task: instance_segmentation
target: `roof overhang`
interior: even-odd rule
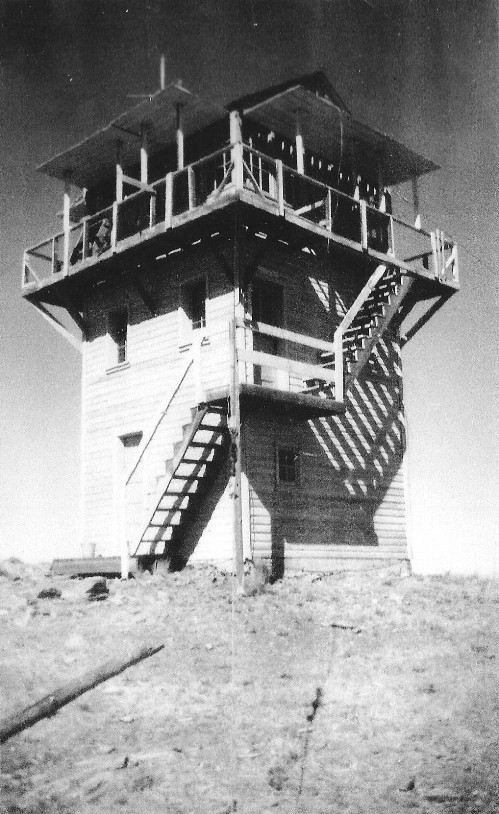
[[[140,161],[141,130],[144,124],[149,128],[149,150],[151,155],[175,141],[177,125],[177,105],[182,107],[182,126],[185,137],[227,116],[227,111],[193,94],[178,83],[174,83],[148,97],[84,140],[39,166],[38,170],[61,180],[69,177],[72,184],[82,187],[90,187],[114,174],[116,162],[116,143],[120,142],[121,159],[123,166],[133,166]]]
[[[369,127],[356,120],[345,110],[332,101],[312,92],[298,81],[294,86],[239,108],[242,115],[287,138],[294,139],[296,134],[298,112],[305,151],[315,152],[339,166],[341,160],[346,159],[360,175],[382,176],[384,186],[392,186],[438,169],[438,165],[414,152],[392,138]]]

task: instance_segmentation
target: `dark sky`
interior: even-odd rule
[[[497,501],[497,330],[497,141],[497,9],[493,0],[169,0],[125,2],[120,0],[0,0],[0,226],[1,230],[0,397],[0,541],[11,554],[20,547],[22,556],[45,549],[49,557],[77,544],[79,500],[79,362],[76,355],[19,296],[22,249],[51,234],[59,225],[54,214],[61,209],[60,185],[34,172],[35,166],[94,130],[131,103],[127,96],[158,88],[160,53],[167,55],[167,81],[181,77],[188,89],[222,102],[306,72],[323,69],[355,116],[402,141],[443,167],[422,183],[421,198],[425,227],[441,226],[457,237],[460,249],[463,288],[404,351],[410,446],[410,481],[415,552],[427,568],[430,554],[439,567],[483,568],[495,569],[495,505]],[[472,539],[477,515],[480,519],[480,548]]]

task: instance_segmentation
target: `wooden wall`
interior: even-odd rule
[[[249,483],[247,536],[253,557],[273,559],[279,569],[285,556],[287,568],[329,569],[407,556],[402,469],[404,442],[400,352],[396,333],[379,342],[372,361],[352,389],[344,417],[297,421],[265,408],[243,412],[243,467]],[[191,350],[185,334],[185,316],[182,312],[182,285],[204,274],[208,286],[207,320],[201,352],[202,385],[211,389],[229,384],[229,322],[233,313],[233,292],[228,276],[230,249],[202,247],[168,256],[141,273],[141,282],[157,307],[153,317],[132,284],[118,275],[112,285],[98,285],[89,292],[86,313],[89,329],[84,348],[83,381],[83,516],[87,553],[95,546],[97,554],[116,555],[119,549],[124,460],[134,455],[123,451],[123,437],[147,431],[169,399]],[[332,253],[320,256],[267,241],[248,238],[241,248],[241,265],[247,278],[254,273],[284,286],[284,328],[327,340],[370,273],[361,260]],[[157,481],[190,419],[197,392],[192,368],[168,410],[128,490],[129,506],[128,519],[129,537],[136,536]],[[196,559],[227,561],[233,553],[232,502],[227,464],[219,474],[183,540],[182,553]],[[111,363],[112,343],[107,330],[107,316],[112,310],[128,307],[129,319],[127,362],[119,367]],[[299,483],[294,487],[276,483],[276,451],[279,444],[298,448]],[[317,351],[285,342],[279,353],[314,363],[320,362]],[[291,383],[297,390],[301,383],[297,380]]]
[[[209,250],[204,249],[175,255],[156,262],[153,268],[141,273],[141,282],[157,306],[157,316],[152,316],[133,285],[118,277],[113,285],[97,285],[89,294],[86,310],[88,336],[84,346],[82,423],[83,491],[84,538],[88,554],[94,545],[98,554],[109,555],[118,553],[120,491],[125,457],[122,438],[133,433],[147,433],[168,400],[191,351],[185,331],[184,317],[179,308],[182,302],[181,285],[205,274],[208,288],[207,321],[201,352],[201,374],[203,387],[221,385],[229,381],[228,325],[233,308],[233,294],[220,264]],[[136,532],[145,515],[139,499],[142,490],[143,504],[150,500],[156,486],[156,477],[165,471],[165,462],[172,457],[174,444],[181,440],[184,426],[191,421],[191,409],[196,402],[195,371],[192,367],[159,427],[128,492],[132,504],[128,513],[128,527]],[[127,362],[122,365],[114,365],[112,341],[107,332],[107,319],[110,312],[126,307],[129,311]],[[142,489],[136,485],[141,478],[145,479]]]
[[[250,487],[250,534],[254,557],[272,559],[277,574],[285,557],[285,569],[302,568],[323,570],[362,565],[380,560],[403,559],[407,557],[403,476],[403,458],[405,443],[400,350],[396,332],[379,341],[371,360],[348,395],[346,415],[305,421],[282,417],[264,408],[244,415],[243,440],[246,471]],[[373,270],[344,257],[318,258],[306,253],[289,251],[276,257],[270,251],[257,274],[276,276],[285,286],[285,328],[329,340],[337,323]],[[299,483],[295,485],[278,484],[276,459],[279,445],[296,449],[299,462]]]

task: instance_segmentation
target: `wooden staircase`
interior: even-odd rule
[[[134,556],[155,557],[167,554],[174,558],[184,526],[193,515],[209,485],[213,482],[221,466],[228,443],[227,415],[224,407],[204,405],[193,409],[191,423],[184,426],[183,440],[176,446],[172,460],[166,463],[166,472],[157,479],[157,489],[149,511]]]
[[[335,340],[340,339],[343,362],[344,390],[346,394],[365,366],[376,344],[396,317],[400,319],[403,304],[413,285],[413,279],[406,276],[402,277],[400,270],[389,266],[381,265],[375,271],[343,318],[336,331]],[[318,380],[310,379],[305,382],[305,388],[303,392],[331,398],[338,398],[334,385],[326,385]],[[335,367],[335,354],[330,352],[320,354],[323,366],[334,371]]]

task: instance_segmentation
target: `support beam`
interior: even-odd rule
[[[37,309],[42,316],[66,341],[81,354],[82,352],[82,344],[77,339],[42,303],[32,301],[32,305]]]
[[[296,135],[295,139],[296,147],[296,166],[298,173],[304,175],[304,148],[302,131],[301,112],[300,110],[296,110]]]
[[[59,293],[59,297],[61,301],[61,307],[65,308],[75,323],[82,332],[83,336],[85,337],[87,333],[87,324],[84,319],[81,313],[78,309],[66,294]]]
[[[404,347],[407,343],[434,315],[447,301],[452,296],[452,292],[443,295],[417,320],[406,333],[401,335],[401,347]]]
[[[183,122],[182,105],[177,103],[176,108],[176,132],[177,154],[177,169],[180,169],[184,168],[184,126]]]

